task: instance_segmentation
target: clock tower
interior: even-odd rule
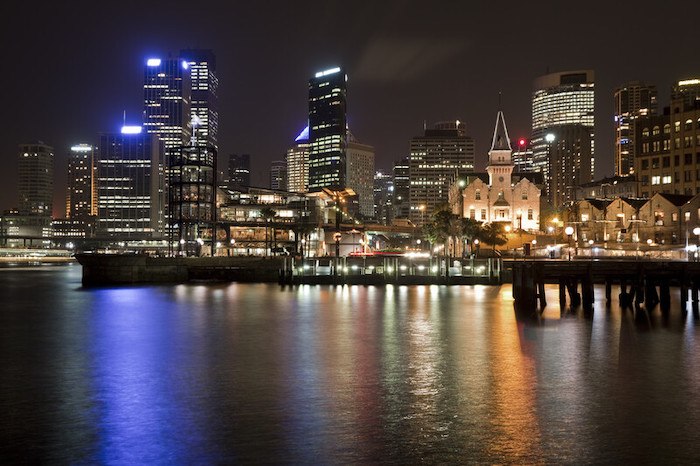
[[[497,117],[491,148],[489,152],[489,162],[486,169],[489,176],[489,184],[496,193],[510,191],[512,174],[514,167],[512,160],[512,149],[505,122],[503,112],[499,110]]]

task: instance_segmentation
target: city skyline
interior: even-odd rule
[[[235,5],[226,10],[215,6],[203,14],[210,19],[185,28],[187,17],[171,15],[167,30],[152,26],[162,10],[147,6],[135,16],[126,8],[50,8],[31,14],[37,26],[62,23],[67,27],[54,28],[51,35],[20,35],[19,26],[11,26],[1,33],[9,46],[7,60],[26,70],[33,63],[44,63],[52,72],[8,75],[5,82],[12,88],[2,122],[9,137],[3,138],[2,152],[7,168],[0,177],[0,210],[17,207],[16,154],[18,145],[40,139],[56,149],[54,213],[60,215],[70,146],[80,142],[95,143],[98,133],[117,131],[126,110],[127,122],[141,123],[143,61],[150,55],[164,56],[191,47],[212,49],[216,55],[220,84],[220,155],[236,152],[251,153],[254,183],[263,186],[271,160],[280,159],[306,123],[307,79],[313,72],[341,65],[347,70],[352,103],[347,120],[358,139],[376,147],[377,168],[389,170],[393,161],[408,155],[410,138],[419,132],[424,123],[460,118],[476,141],[476,169],[484,170],[492,114],[498,107],[498,92],[503,92],[502,108],[508,115],[513,138],[530,137],[531,80],[545,73],[586,68],[596,72],[596,179],[613,173],[613,89],[626,81],[638,79],[658,86],[660,108],[669,103],[670,86],[674,81],[699,74],[698,67],[680,58],[695,52],[692,31],[682,28],[672,50],[662,40],[628,48],[624,63],[617,57],[613,24],[622,14],[640,29],[661,34],[667,26],[656,18],[670,16],[639,3],[633,12],[616,5],[592,4],[572,18],[565,6],[554,4],[531,12],[526,5],[512,4],[504,16],[501,6],[450,6],[451,15],[407,2],[354,3],[350,9],[340,3],[320,4],[302,13],[281,2],[270,9]],[[99,31],[111,25],[128,27],[130,34],[119,41],[99,41]],[[348,26],[337,32],[326,19],[341,14]],[[571,35],[568,31],[595,23],[590,36]],[[281,26],[291,18],[299,34],[287,34]],[[530,25],[531,37],[521,40],[522,24]],[[664,57],[662,69],[646,56]],[[693,4],[683,7],[686,15],[700,7]],[[20,17],[30,14],[28,10],[15,12]]]

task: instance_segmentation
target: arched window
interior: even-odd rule
[[[643,128],[642,132],[642,136],[644,137],[648,137],[649,135],[649,128],[645,128],[647,127]]]
[[[652,132],[653,135],[659,135],[660,133],[660,127],[658,126],[654,126]]]

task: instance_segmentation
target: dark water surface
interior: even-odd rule
[[[313,287],[282,288],[265,284],[207,284],[81,289],[79,266],[0,270],[0,459],[2,463],[140,464],[317,463],[691,463],[700,461],[700,327],[697,312],[681,313],[676,299],[671,313],[620,310],[615,302],[609,310],[598,302],[592,316],[559,311],[558,305],[549,305],[541,320],[516,320],[509,286]],[[548,301],[555,304],[558,290],[550,288]]]

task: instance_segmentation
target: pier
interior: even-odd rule
[[[544,288],[545,284],[559,284],[559,305],[563,308],[567,303],[573,307],[581,306],[586,310],[592,310],[595,298],[594,284],[604,284],[606,305],[611,303],[613,285],[619,285],[618,299],[621,307],[642,306],[650,309],[659,304],[662,310],[669,310],[671,301],[671,287],[679,287],[681,307],[685,310],[689,297],[697,306],[700,292],[700,262],[648,260],[628,260],[611,259],[607,260],[530,260],[516,261],[512,263],[513,296],[516,308],[522,310],[530,310],[543,309],[547,304]]]

